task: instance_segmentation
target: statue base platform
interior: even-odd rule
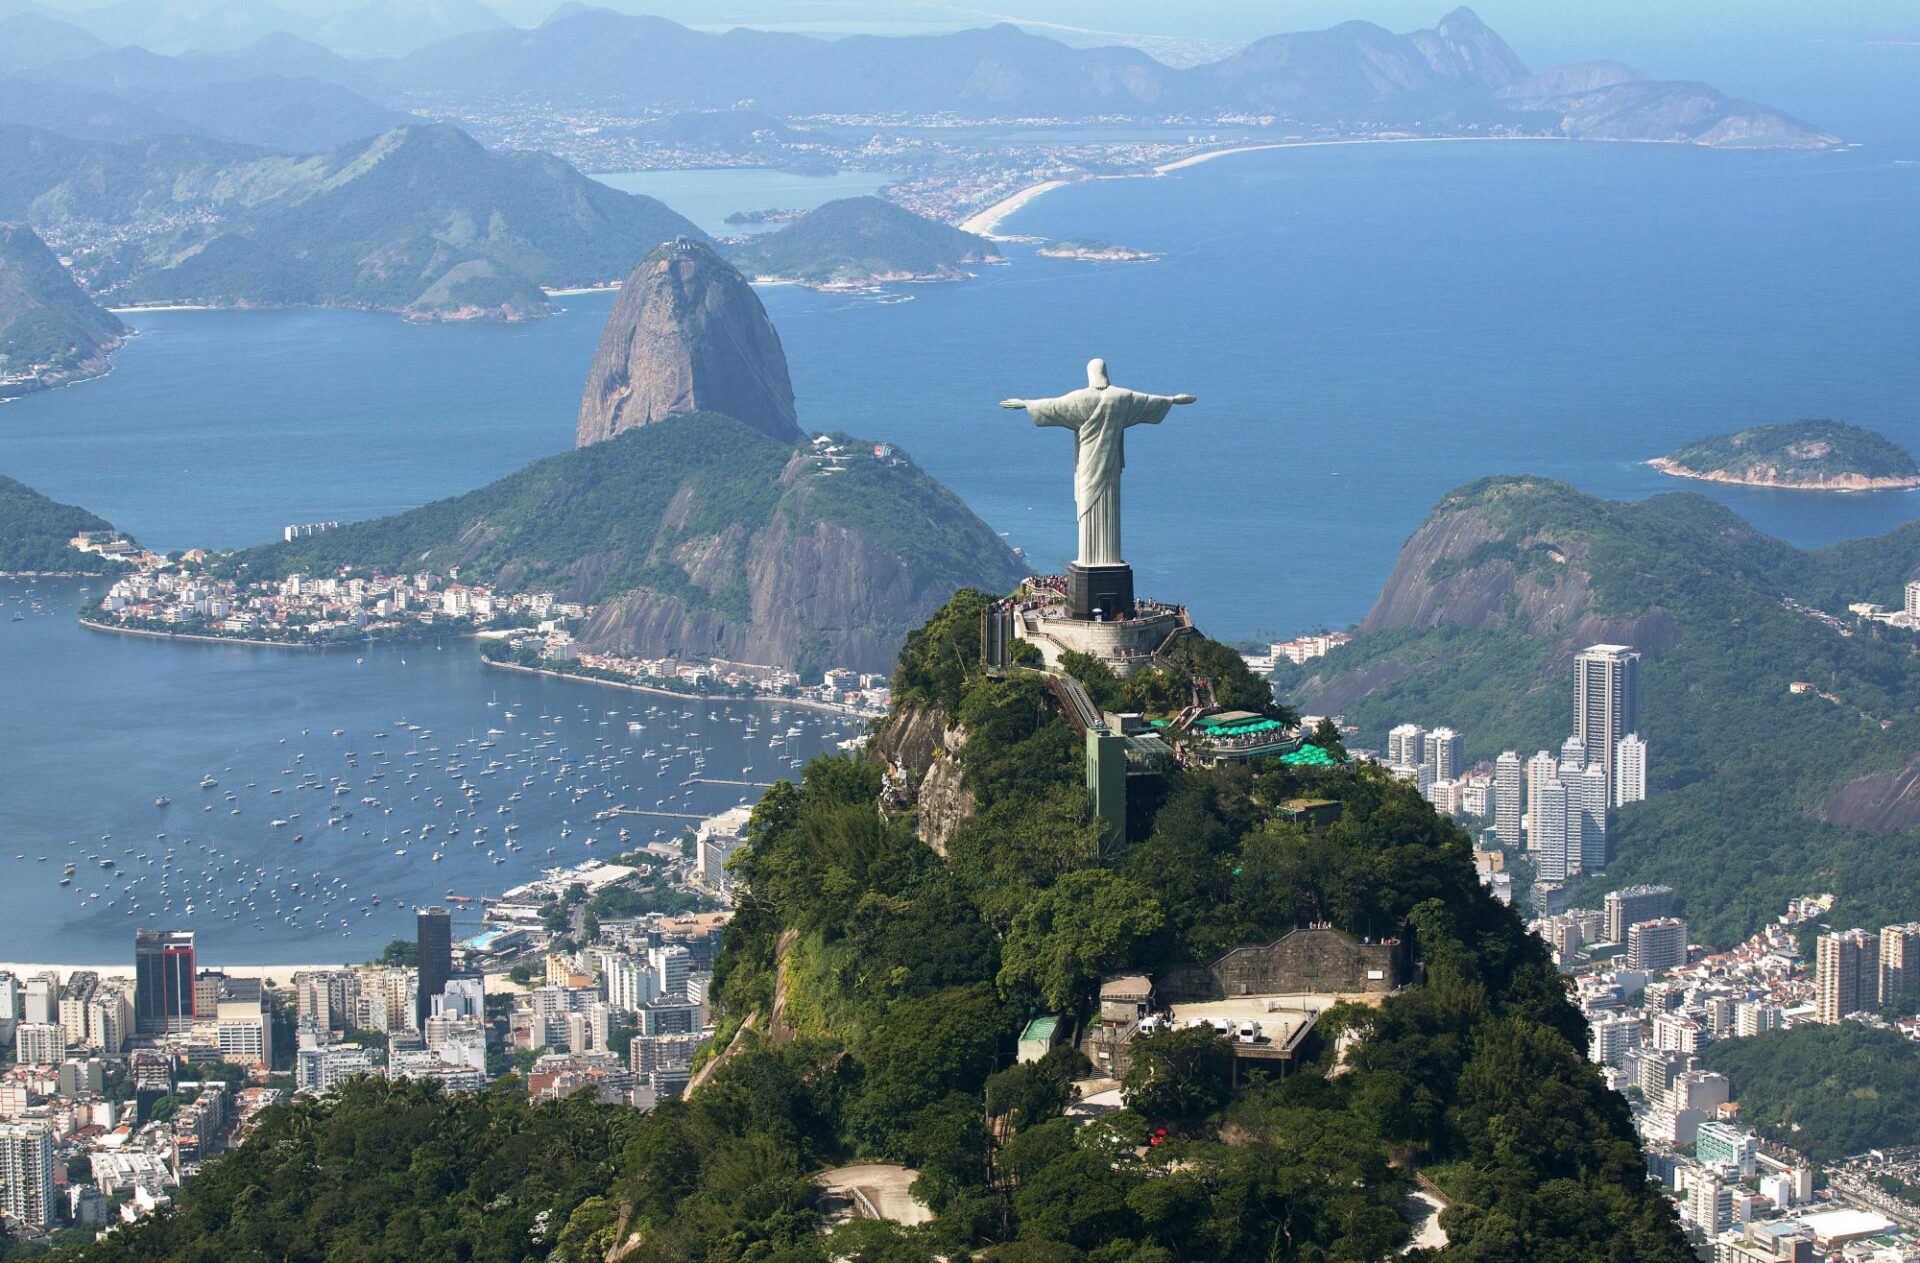
[[[1125,563],[1089,566],[1074,562],[1069,567],[1067,601],[1069,617],[1079,620],[1130,618],[1135,612],[1133,577],[1130,565]]]

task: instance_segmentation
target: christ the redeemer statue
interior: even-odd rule
[[[1001,402],[1003,408],[1027,410],[1035,425],[1066,427],[1076,432],[1075,498],[1078,516],[1078,565],[1083,568],[1124,566],[1121,550],[1120,495],[1124,453],[1124,432],[1129,426],[1161,423],[1173,405],[1194,403],[1193,394],[1153,395],[1111,386],[1103,359],[1095,358],[1088,363],[1088,387],[1059,397],[1039,400],[1008,399]]]

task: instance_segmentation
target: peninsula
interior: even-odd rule
[[[1854,491],[1920,488],[1920,467],[1905,449],[1873,431],[1839,421],[1803,420],[1757,427],[1707,438],[1648,462],[1653,468],[1672,476],[1739,485],[1798,490]]]

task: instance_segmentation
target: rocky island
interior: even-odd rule
[[[1143,262],[1158,259],[1159,255],[1153,252],[1119,245],[1112,242],[1082,239],[1064,239],[1045,244],[1036,251],[1041,257],[1098,262]]]
[[[1920,488],[1920,467],[1905,449],[1873,431],[1839,421],[1803,420],[1757,427],[1701,440],[1673,453],[1647,462],[1655,469],[1672,476],[1748,486],[1802,490],[1854,491]]]

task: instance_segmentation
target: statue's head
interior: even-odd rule
[[[1104,359],[1096,357],[1090,360],[1087,366],[1088,384],[1091,389],[1100,390],[1108,388],[1110,384]]]

